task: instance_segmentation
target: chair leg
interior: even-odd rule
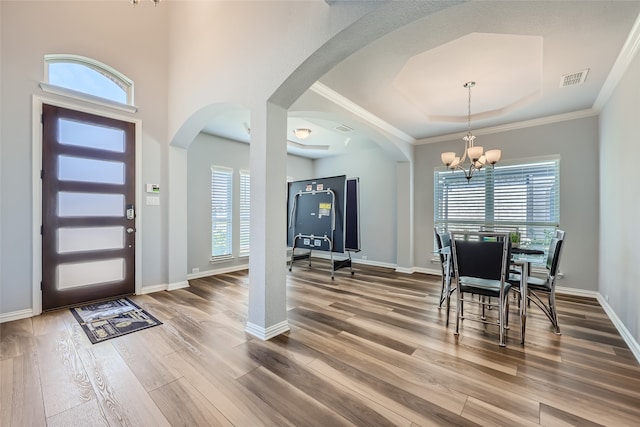
[[[551,318],[551,321],[554,329],[554,333],[558,335],[561,335],[560,329],[559,327],[556,308],[555,293],[556,292],[550,292],[549,295],[549,310]]]
[[[456,319],[456,323],[454,335],[457,336],[459,335],[459,326],[460,320],[462,317],[463,301],[462,292],[458,291],[457,294],[457,302]]]
[[[506,312],[505,319],[505,329],[509,330],[509,301],[508,294],[505,298],[506,309],[505,314]]]
[[[505,302],[507,301],[499,301],[499,311],[498,315],[499,319],[499,345],[500,347],[504,347],[506,346],[505,341],[505,315],[506,317],[505,309],[506,305]]]
[[[445,302],[446,306],[446,327],[450,326],[449,325],[450,311],[450,306],[451,304],[450,299],[451,293],[448,289],[447,291],[446,300]]]
[[[554,292],[548,292],[548,304],[542,301],[541,297],[537,293],[530,290],[528,297],[528,301],[533,301],[541,310],[547,317],[551,323],[555,334],[561,335],[557,316],[555,296]]]

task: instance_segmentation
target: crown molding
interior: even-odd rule
[[[631,62],[636,55],[640,47],[640,14],[639,14],[624,44],[595,101],[592,108],[600,112],[608,101],[615,88],[627,70]]]
[[[315,82],[309,89],[336,104],[369,123],[397,137],[403,141],[413,145],[416,141],[415,138],[407,134],[366,110],[340,94],[319,82]]]
[[[478,129],[473,130],[474,135],[486,135],[521,129],[525,128],[538,126],[579,119],[598,115],[600,113],[592,108],[583,110],[524,121],[517,122],[496,126]],[[420,145],[443,142],[461,138],[466,135],[466,132],[458,132],[458,133],[426,138],[416,141],[414,145]]]

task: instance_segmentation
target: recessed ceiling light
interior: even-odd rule
[[[311,130],[307,128],[298,128],[294,130],[293,133],[298,139],[305,139],[309,137],[311,132]]]

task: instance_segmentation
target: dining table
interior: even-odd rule
[[[544,251],[539,249],[516,246],[512,246],[510,253],[510,264],[520,268],[520,278],[519,291],[522,299],[519,305],[520,317],[520,332],[521,344],[524,344],[525,340],[527,310],[526,297],[528,294],[528,278],[531,271],[531,264],[544,262]],[[449,297],[451,293],[452,262],[451,258],[452,254],[450,245],[434,252],[445,256],[445,289],[443,293],[443,297],[440,301],[439,308],[441,307],[443,302],[446,302],[447,316],[447,324],[450,305]]]

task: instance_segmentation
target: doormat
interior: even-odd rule
[[[72,308],[70,310],[90,340],[93,344],[134,332],[162,324],[161,322],[127,298],[100,302]]]

